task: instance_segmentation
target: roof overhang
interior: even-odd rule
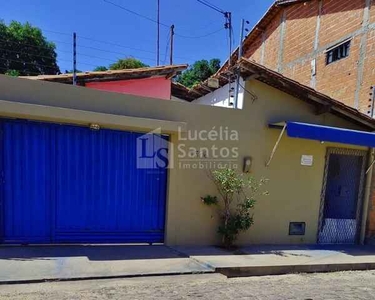
[[[235,67],[240,70],[240,73],[243,78],[254,78],[259,81],[278,89],[308,103],[313,105],[315,108],[315,114],[319,115],[323,113],[329,112],[340,117],[358,125],[364,126],[370,130],[375,130],[375,120],[372,118],[345,104],[298,82],[282,75],[259,64],[245,58],[241,58]]]
[[[239,69],[241,77],[247,80],[255,79],[293,96],[314,106],[317,115],[329,112],[358,125],[363,126],[371,130],[375,130],[375,119],[374,119],[343,103],[300,83],[253,61],[242,57],[233,67],[231,70],[219,72],[212,76],[219,79],[219,88],[230,82],[234,81],[233,72]],[[191,101],[208,94],[217,89],[208,87],[208,79],[190,89],[176,83],[172,87],[172,94],[174,89],[179,92],[175,96],[184,100]]]
[[[145,78],[160,77],[171,78],[179,74],[189,66],[185,64],[183,65],[175,65],[165,66],[151,67],[132,69],[117,70],[113,70],[94,72],[84,72],[76,74],[78,82],[82,84],[89,82],[95,82],[114,81],[121,80],[140,79]],[[19,77],[28,79],[62,83],[72,84],[73,80],[73,74],[61,74],[59,75],[50,75],[28,76],[23,76]]]

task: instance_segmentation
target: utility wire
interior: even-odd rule
[[[52,60],[54,59],[52,58],[51,57],[37,54],[32,54],[20,51],[16,51],[4,48],[0,48],[0,50],[9,52],[22,55],[28,55],[34,57],[34,56],[37,57],[46,58]],[[63,59],[60,60],[64,61]],[[67,61],[66,59],[65,61]]]
[[[156,51],[148,50],[137,48],[127,46],[120,44],[102,40],[96,39],[95,38],[78,35],[77,34],[77,38],[78,38],[90,41],[109,45],[127,49],[143,52],[152,54],[156,54]],[[47,49],[50,47],[46,46],[39,46],[13,41],[2,39],[0,38],[1,42],[2,41],[13,43],[20,44],[34,48],[40,49]],[[71,36],[71,34],[63,32],[59,32],[45,29],[41,29],[44,31],[62,35]],[[72,42],[69,42],[50,39],[52,40],[48,40],[55,43],[61,43],[69,45],[72,45]],[[192,60],[194,60],[195,59],[191,57],[181,56],[173,56],[176,58]],[[71,55],[72,51],[60,50],[59,48],[58,52],[70,53]],[[187,37],[185,38],[195,38],[193,37],[185,36]],[[161,55],[165,55],[165,53],[161,53]]]
[[[177,36],[184,38],[193,39],[197,39],[207,37],[215,34],[223,30],[224,30],[224,28],[220,28],[220,29],[214,31],[206,34],[205,35],[197,36],[186,36],[178,34],[174,34]]]
[[[205,0],[196,0],[199,2],[204,5],[205,5],[214,10],[220,13],[224,13],[223,14],[226,12],[217,6]]]
[[[99,48],[83,45],[77,45],[77,47],[89,49],[97,51],[105,52],[109,53],[116,54],[123,56],[130,56],[135,57],[131,55],[121,52],[117,52]],[[0,40],[8,42],[19,45],[21,45],[37,49],[49,49],[48,46],[37,46],[24,43],[14,42],[16,41],[5,40],[0,38]],[[155,61],[155,59],[153,59],[146,57],[141,57],[137,56],[137,58],[142,59]],[[71,53],[73,52],[69,51],[59,50],[61,49],[55,51],[72,54]],[[28,54],[26,53],[17,51],[9,50],[7,50],[16,53]],[[82,55],[89,57],[88,55],[80,53]],[[42,57],[41,55],[36,55],[36,54],[33,56],[37,56]],[[109,59],[103,58],[100,59],[108,60]],[[57,42],[62,42],[60,41],[56,41],[52,40],[52,41]],[[96,57],[94,58],[98,58],[100,57]],[[71,43],[67,43],[70,44],[71,46]]]
[[[141,49],[127,46],[120,44],[102,40],[100,40],[88,37],[80,36],[79,34],[78,38],[87,40],[99,43],[106,44],[113,46],[114,46],[127,49],[143,52],[152,54],[156,54],[156,51]],[[176,58],[192,60],[194,60],[195,59],[191,57],[179,56],[173,56]],[[165,55],[165,53],[161,53],[161,55]]]
[[[0,58],[0,60],[11,61],[25,64],[29,64],[38,67],[43,67],[53,69],[55,68],[47,65],[46,65],[38,63],[32,62],[28,62],[24,60],[18,59],[18,60],[16,59]],[[93,64],[85,62],[81,62],[80,60],[79,64],[88,65],[88,66],[92,66],[96,67],[97,65],[98,64]],[[63,60],[61,61],[72,62],[69,60]],[[56,60],[60,60],[62,59],[58,59]]]
[[[79,51],[78,55],[86,57],[92,58],[109,61],[112,62],[116,62],[116,60],[106,58],[93,55],[86,54]],[[9,50],[11,49],[4,48],[0,48],[0,50],[22,55],[30,55],[29,53],[21,51]],[[93,50],[105,52],[114,53],[113,51],[110,51],[93,47],[83,46],[79,46],[79,47],[92,49]],[[50,57],[38,54],[31,54],[32,57],[37,57],[51,59]],[[57,57],[57,60],[60,61],[67,62],[71,62],[71,60],[69,60]],[[97,66],[96,65],[80,61],[79,64],[84,64],[93,66]],[[118,52],[115,52],[115,54],[119,54],[123,56],[128,56],[130,55]],[[71,52],[69,51],[64,51],[67,53],[71,54]],[[141,58],[144,59],[151,59],[149,58]],[[29,45],[29,47],[34,47],[31,45]]]
[[[111,62],[117,62],[114,60],[102,57],[95,56],[82,53],[78,53],[78,55],[92,58],[110,61]],[[1,50],[17,54],[26,55],[30,54],[25,52],[20,51],[16,51],[3,48],[0,48],[0,50]],[[43,58],[52,59],[51,57],[35,54],[31,54],[31,56],[39,57]],[[69,62],[69,63],[73,61],[71,60],[64,59],[57,57],[57,59],[58,61]],[[21,60],[17,60],[12,58],[9,59],[5,58],[1,58],[4,60],[14,61],[23,62],[25,62]],[[95,65],[90,63],[79,61],[79,64],[83,64],[93,66],[97,66]],[[39,64],[37,65],[44,66],[40,64]],[[30,62],[26,62],[24,63],[28,63]]]
[[[156,20],[141,14],[127,8],[125,8],[125,7],[115,3],[108,0],[103,0],[103,1],[119,8],[137,16],[152,22],[158,24],[167,28],[170,28],[170,25],[164,24],[166,23],[159,22]],[[195,38],[201,38],[209,36],[219,31],[215,31],[204,35],[198,36],[187,36],[176,33],[175,32],[175,36],[178,36],[182,38],[194,39]]]
[[[115,63],[117,60],[110,59],[102,57],[95,56],[86,54],[79,52],[78,51],[77,56],[82,56],[91,58],[104,60]]]
[[[139,49],[140,48],[135,48],[111,42],[100,40],[99,40],[92,38],[82,36],[78,35],[78,39],[79,38],[95,42],[100,43],[107,44],[113,46],[129,49],[133,50],[138,51],[155,54],[156,53],[155,51]]]
[[[26,64],[34,65],[36,67],[43,67],[53,69],[55,69],[55,67],[52,67],[47,65],[36,63],[31,62],[27,62],[23,60],[17,60],[5,58],[0,58],[0,60],[10,61]]]
[[[142,18],[155,23],[158,24],[157,20],[151,18],[129,9],[125,7],[115,3],[108,0],[102,0],[105,2],[112,5],[117,7],[123,10],[127,11],[127,12]],[[171,26],[160,22],[159,23],[159,24],[165,27],[169,28]]]
[[[0,40],[5,42],[21,45],[26,46],[37,49],[49,49],[51,48],[47,45],[43,46],[45,45],[38,45],[38,46],[25,43],[21,42],[14,41],[2,39],[0,37]],[[58,42],[60,41],[55,41]],[[65,43],[67,42],[62,42]],[[55,42],[54,40],[53,42]]]
[[[42,31],[48,32],[56,34],[68,36],[72,36],[72,34],[70,33],[61,32],[55,31],[44,29],[42,29]]]
[[[168,36],[166,46],[164,58],[163,63],[165,66],[166,61],[169,48],[169,47],[171,40],[171,36],[169,32]]]
[[[104,52],[115,54],[121,55],[127,57],[125,56],[135,57],[131,55],[119,52],[107,50],[99,48],[88,46],[81,45],[77,45],[77,47],[82,48],[90,49],[92,50]],[[137,56],[137,58],[147,60],[156,61],[156,60],[151,58],[141,57]]]

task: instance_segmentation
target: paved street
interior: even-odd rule
[[[59,300],[86,299],[181,299],[207,299],[211,300],[230,299],[260,299],[264,300],[273,299],[293,299],[304,300],[311,299],[315,300],[348,299],[373,299],[375,294],[375,272],[370,270],[365,272],[351,272],[272,276],[229,279],[219,274],[193,275],[162,277],[150,277],[114,280],[81,281],[69,282],[14,285],[6,285],[0,286],[0,299],[20,299],[24,300],[49,299]]]

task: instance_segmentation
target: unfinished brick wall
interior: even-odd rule
[[[267,67],[273,69],[277,68],[279,52],[280,38],[280,26],[282,15],[280,12],[273,20],[265,30],[265,40],[264,55],[264,59],[263,64]]]
[[[262,34],[245,50],[244,56],[250,58],[302,83],[308,85],[341,101],[348,105],[358,108],[363,113],[369,113],[370,88],[375,84],[375,0],[313,0],[283,7],[267,26],[264,30],[264,43],[262,47]],[[326,54],[324,50],[348,38],[351,38],[350,55],[345,58],[326,66]],[[370,6],[367,20],[365,13],[366,2]],[[283,14],[285,18],[284,31],[282,27]]]
[[[350,55],[346,58],[332,63],[326,66],[326,57],[325,53],[320,53],[317,58],[317,72],[316,89],[351,106],[355,107],[355,92],[357,84],[357,73],[360,37],[356,37],[352,39],[350,49]]]
[[[262,32],[245,50],[244,56],[252,59],[293,79],[310,86],[367,114],[371,113],[372,93],[372,88],[375,84],[375,0],[311,0],[281,7],[278,13],[265,28],[259,28]],[[346,40],[351,39],[350,56],[326,65],[326,49]],[[367,228],[367,237],[372,236],[375,243],[375,171],[374,173],[370,201],[370,207]]]
[[[367,39],[366,52],[366,56],[364,60],[363,78],[362,87],[360,91],[360,107],[363,108],[363,112],[367,112],[371,111],[372,97],[375,97],[375,95],[372,95],[372,87],[375,86],[375,30],[371,30],[368,34]],[[374,13],[375,15],[375,8]],[[375,22],[375,17],[374,20]]]
[[[311,53],[314,49],[314,45],[316,29],[316,20],[319,7],[318,1],[312,1],[312,2],[300,5],[293,5],[285,8],[286,12],[286,27],[284,39],[285,39],[284,47],[283,64],[287,64]]]

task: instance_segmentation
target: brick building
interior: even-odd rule
[[[245,39],[243,56],[251,59],[286,76],[298,81],[347,104],[366,114],[374,117],[375,81],[375,1],[371,0],[279,0],[274,3]],[[375,235],[375,177],[373,179],[367,229],[367,237],[373,239]]]
[[[275,2],[246,38],[244,44],[244,57],[253,59],[257,62],[282,74],[298,81],[358,109],[363,113],[372,114],[372,88],[375,84],[375,1],[367,0],[280,0]]]

